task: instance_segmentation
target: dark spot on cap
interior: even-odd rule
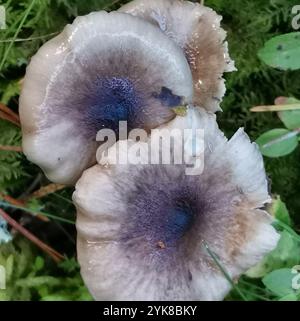
[[[155,93],[152,94],[154,98],[158,99],[161,101],[162,105],[169,107],[174,107],[178,106],[182,104],[182,97],[175,95],[172,92],[169,88],[163,87],[162,86],[161,91],[159,94]]]
[[[119,126],[119,121],[129,121],[128,126],[131,127],[130,120],[130,115],[138,112],[141,105],[141,98],[136,91],[133,83],[127,78],[116,77],[108,78],[103,78],[99,77],[95,80],[92,97],[88,108],[86,109],[85,120],[89,128],[91,128],[94,132],[104,128],[109,128],[113,130],[118,134]]]
[[[188,270],[188,280],[191,281],[192,281],[193,277],[191,272],[192,271]]]

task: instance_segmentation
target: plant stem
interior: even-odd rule
[[[55,193],[55,192],[63,189],[67,187],[66,186],[61,184],[57,184],[53,183],[42,187],[38,190],[31,194],[28,198],[41,198],[53,193]]]
[[[14,119],[13,117],[8,114],[4,112],[0,109],[0,118],[4,120],[8,121],[15,125],[19,127],[21,127],[19,122]]]
[[[64,256],[43,242],[25,228],[16,221],[9,215],[4,211],[0,208],[0,214],[4,220],[16,230],[28,239],[42,250],[48,254],[54,261],[58,263],[64,259]]]
[[[14,206],[20,208],[18,207],[23,207],[25,206],[25,202],[21,200],[16,199],[10,196],[0,192],[0,198]],[[49,222],[49,219],[46,217],[40,214],[35,215],[37,218],[45,222]],[[6,205],[7,206],[10,204]]]
[[[237,292],[244,301],[248,301],[247,297],[243,294],[239,288],[234,282],[231,278],[229,274],[219,261],[217,257],[214,252],[210,249],[207,243],[203,240],[203,243],[204,247],[215,263],[224,275],[227,280],[231,285],[233,289]]]
[[[46,217],[51,218],[55,220],[63,222],[68,224],[75,225],[75,222],[58,216],[51,214],[39,211],[40,210],[34,210],[21,206],[13,205],[5,202],[1,202],[0,200],[0,206],[8,207],[21,210],[28,213],[32,214],[35,216],[38,214],[42,215]]]

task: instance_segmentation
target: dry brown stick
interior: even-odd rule
[[[13,111],[8,107],[2,103],[0,103],[0,109],[4,112],[8,114],[12,117],[18,122],[20,123],[20,118],[18,114]]]
[[[18,152],[22,152],[22,147],[20,146],[6,146],[0,145],[0,151],[9,151]]]
[[[20,200],[18,200],[10,196],[0,192],[0,198],[1,198],[7,202],[15,206],[20,207],[25,207],[26,205],[26,203],[24,201]],[[49,218],[44,216],[40,214],[37,214],[36,217],[41,220],[45,222],[49,222],[50,221]]]
[[[64,259],[64,256],[43,242],[25,228],[16,221],[8,214],[4,211],[5,210],[0,209],[0,214],[4,220],[16,230],[32,242],[51,257],[54,261],[58,263]]]
[[[296,104],[276,105],[266,105],[256,106],[251,108],[250,111],[255,112],[266,112],[277,111],[294,110],[300,110],[300,104],[298,103]]]
[[[10,122],[19,127],[21,127],[20,122],[19,122],[12,117],[12,116],[1,110],[0,111],[0,118],[4,120],[6,120]]]
[[[67,187],[66,186],[61,184],[54,184],[54,183],[42,187],[38,190],[31,194],[28,198],[41,198],[50,194],[55,193],[55,192],[63,189]]]

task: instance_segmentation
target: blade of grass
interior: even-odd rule
[[[22,200],[16,199],[12,197],[1,192],[0,193],[0,199],[2,199],[7,202],[13,205],[22,207],[25,206],[25,202]],[[46,217],[40,214],[37,214],[36,217],[41,220],[45,222],[49,222],[49,219]]]
[[[5,52],[0,64],[0,72],[1,72],[7,58],[10,51],[12,47],[14,42],[22,28],[36,0],[32,0],[30,4],[24,13],[24,15],[14,35],[12,39],[13,41],[9,43],[9,44]]]
[[[4,43],[17,42],[24,42],[38,40],[44,39],[49,37],[57,35],[60,32],[55,32],[45,35],[38,36],[26,38],[22,38],[12,39],[14,38],[4,40],[0,40],[0,43]]]
[[[25,212],[29,213],[35,216],[38,214],[42,215],[48,218],[59,221],[65,223],[73,225],[75,225],[75,222],[71,220],[66,219],[55,215],[43,212],[39,210],[34,210],[21,206],[13,205],[9,203],[1,201],[0,202],[0,206],[16,209],[21,210]]]
[[[203,245],[206,250],[213,260],[215,264],[216,264],[223,274],[224,276],[231,285],[233,289],[237,292],[244,301],[248,301],[247,297],[243,294],[239,288],[234,282],[231,278],[230,276],[219,260],[216,255],[209,247],[207,243],[203,240]]]
[[[252,292],[249,290],[243,289],[243,292],[253,296],[254,297],[263,301],[272,301],[272,300],[268,298],[258,294],[254,292]]]
[[[73,204],[72,200],[69,199],[57,193],[53,193],[53,195],[63,200],[68,203],[73,205]]]
[[[266,288],[259,287],[259,286],[254,284],[241,279],[239,280],[239,284],[246,285],[244,286],[252,287],[254,290],[259,291],[266,295],[270,295],[274,296],[274,294]]]

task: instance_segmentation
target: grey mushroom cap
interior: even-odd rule
[[[99,145],[96,141],[97,132],[103,128],[110,128],[117,132],[119,120],[127,121],[129,128],[142,128],[147,130],[160,125],[175,117],[172,107],[191,102],[193,98],[193,88],[191,71],[182,50],[156,27],[146,21],[125,13],[100,11],[76,18],[72,25],[67,25],[61,34],[44,44],[32,59],[27,69],[20,98],[20,112],[23,136],[23,150],[28,159],[40,166],[50,180],[57,183],[74,184],[85,169],[96,163],[96,150]]]
[[[207,245],[217,256],[222,265],[234,280],[261,260],[263,256],[275,248],[280,236],[271,224],[274,219],[261,208],[269,202],[268,185],[261,155],[256,144],[252,144],[242,128],[228,141],[216,125],[215,115],[209,114],[202,109],[191,109],[185,117],[177,117],[160,129],[190,129],[191,122],[205,133],[205,141],[204,151],[199,150],[196,154],[186,145],[187,154],[197,158],[204,156],[204,169],[201,175],[185,175],[186,164],[166,164],[148,165],[142,160],[140,164],[119,164],[108,158],[86,171],[78,182],[73,197],[77,210],[77,228],[78,234],[77,245],[78,257],[84,282],[96,300],[222,300],[230,289],[230,284],[208,253],[203,245]],[[131,156],[125,147],[133,142],[118,141],[118,155]],[[148,142],[138,142],[141,151],[153,140],[152,134]]]

